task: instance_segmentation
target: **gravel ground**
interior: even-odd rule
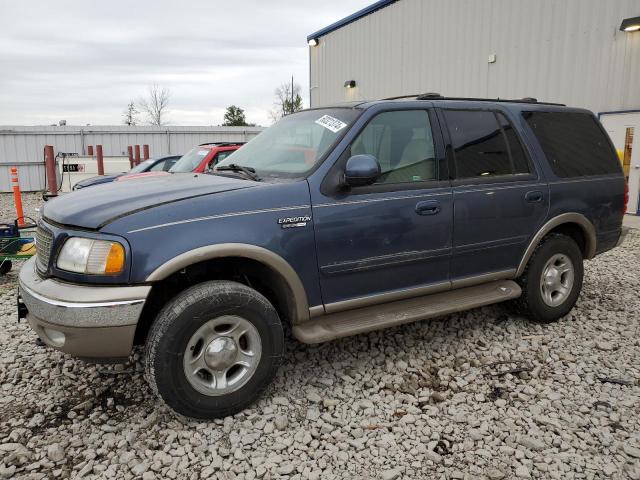
[[[143,380],[140,352],[125,366],[94,366],[34,344],[35,335],[15,317],[15,271],[0,280],[0,478],[215,478],[382,479],[411,478],[468,479],[537,478],[640,479],[640,295],[640,231],[633,230],[623,246],[586,263],[585,287],[574,311],[558,323],[542,327],[513,316],[504,306],[494,306],[311,347],[289,340],[285,362],[274,383],[255,406],[235,416],[208,423],[186,421],[176,417],[158,403]],[[5,196],[1,196],[1,214],[6,218]]]
[[[15,219],[17,215],[15,211],[15,206],[13,198],[13,194],[0,193],[0,223],[12,223]],[[42,198],[42,193],[22,193],[23,210],[24,215],[36,219],[36,209],[43,203]]]

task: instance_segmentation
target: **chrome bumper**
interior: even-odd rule
[[[25,263],[19,274],[19,294],[28,311],[27,318],[28,322],[42,340],[50,346],[75,356],[90,358],[119,358],[128,357],[131,352],[136,326],[151,287],[147,286],[121,287],[91,286],[65,283],[52,279],[43,279],[35,272],[35,257]]]

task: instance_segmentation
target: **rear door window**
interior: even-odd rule
[[[530,173],[529,163],[518,136],[510,123],[502,113],[482,110],[444,110],[443,112],[448,126],[455,158],[456,178],[463,179],[525,174]]]
[[[621,173],[621,168],[615,152],[612,147],[604,131],[593,116],[587,113],[571,112],[531,112],[522,112],[525,119],[537,138],[554,174],[562,178],[568,178]]]
[[[513,126],[502,113],[496,112],[496,115],[502,129],[513,165],[513,173],[527,173],[530,171],[529,167],[528,158],[526,155],[521,142],[517,133]]]

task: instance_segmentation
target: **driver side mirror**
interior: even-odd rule
[[[381,167],[377,160],[373,155],[365,154],[351,156],[347,161],[344,174],[344,183],[349,186],[353,187],[371,185],[381,175]]]

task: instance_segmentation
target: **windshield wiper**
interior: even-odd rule
[[[255,169],[251,167],[247,167],[235,164],[225,165],[216,167],[214,171],[226,171],[241,172],[251,179],[255,181],[261,181],[260,177],[255,173]]]

